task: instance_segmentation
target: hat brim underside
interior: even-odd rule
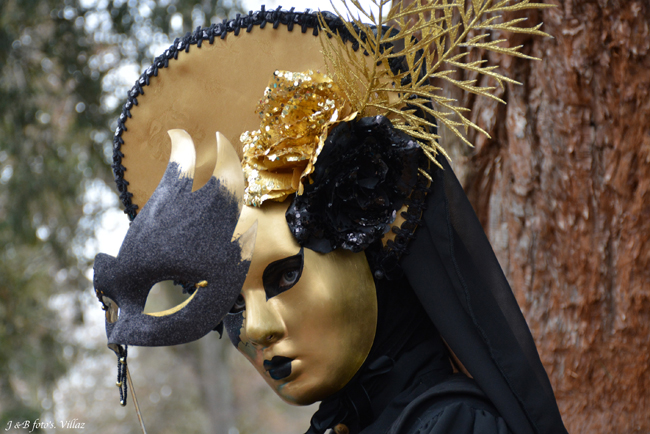
[[[117,138],[122,161],[115,161],[114,167],[116,179],[122,177],[128,184],[118,182],[122,199],[131,218],[146,204],[162,177],[169,161],[171,142],[166,132],[171,129],[182,129],[190,133],[196,148],[196,168],[193,190],[198,189],[209,180],[216,163],[215,135],[218,130],[227,137],[241,156],[240,134],[260,128],[260,117],[255,111],[274,70],[327,72],[319,39],[312,30],[304,32],[297,26],[290,30],[288,25],[273,26],[269,24],[262,28],[258,25],[249,27],[250,31],[228,32],[224,38],[218,37],[199,44],[189,44],[177,51],[177,56],[168,60],[168,65],[147,76],[148,85],[136,85],[137,105],[128,103],[130,117],[120,116]]]

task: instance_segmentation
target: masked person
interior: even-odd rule
[[[156,59],[130,93],[118,123],[113,166],[125,211],[134,220],[117,258],[99,254],[95,264],[95,290],[107,311],[108,345],[125,360],[125,345],[170,345],[192,341],[224,325],[230,339],[283,400],[299,405],[322,401],[307,432],[368,433],[566,433],[549,382],[525,322],[481,226],[439,146],[435,126],[440,122],[457,132],[456,126],[470,123],[450,120],[449,112],[463,113],[437,94],[426,76],[447,77],[436,66],[447,57],[444,40],[446,19],[455,13],[452,7],[426,10],[416,1],[407,9],[393,8],[387,18],[401,25],[387,28],[347,22],[333,15],[263,10],[189,34]],[[177,280],[191,295],[185,303],[165,312],[142,314],[150,286],[161,280]]]

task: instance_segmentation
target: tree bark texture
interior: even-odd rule
[[[495,91],[508,105],[447,89],[472,109],[472,120],[489,133],[491,138],[469,132],[469,138],[476,148],[464,151],[451,143],[451,154],[466,191],[488,235],[527,320],[552,383],[569,433],[615,433],[650,432],[650,1],[644,0],[545,0],[558,7],[526,13],[528,27],[544,21],[543,29],[554,38],[506,35],[511,46],[523,45],[522,52],[543,59],[539,61],[508,58],[494,53],[480,53],[471,60],[486,59],[523,85],[509,85]]]

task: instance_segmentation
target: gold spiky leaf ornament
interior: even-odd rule
[[[544,3],[532,3],[528,0],[426,0],[402,1],[372,0],[376,13],[363,7],[358,0],[343,1],[348,20],[331,4],[360,48],[373,59],[369,62],[354,53],[352,44],[346,42],[327,23],[321,15],[321,25],[324,30],[321,42],[328,69],[328,74],[345,94],[354,112],[358,112],[360,117],[379,114],[388,117],[396,128],[417,139],[426,155],[436,164],[435,156],[439,152],[447,155],[439,143],[440,136],[434,133],[434,123],[416,113],[416,109],[433,117],[467,144],[472,146],[460,129],[466,133],[470,127],[490,137],[486,132],[464,115],[469,110],[454,99],[443,96],[442,89],[431,84],[431,79],[443,80],[465,91],[504,102],[493,94],[494,87],[477,85],[477,79],[459,81],[453,78],[455,71],[462,70],[491,77],[502,87],[504,82],[520,84],[494,70],[498,66],[485,66],[486,60],[467,61],[472,51],[478,49],[529,59],[537,59],[520,52],[521,46],[505,47],[506,39],[490,39],[490,32],[505,32],[550,36],[539,30],[542,24],[527,28],[517,26],[527,18],[505,19],[503,14],[516,11],[554,7]],[[408,70],[396,73],[390,69],[389,61],[403,55]],[[399,51],[393,49],[393,44],[404,44]],[[385,31],[373,31],[387,27]],[[409,109],[403,110],[408,103]]]
[[[438,153],[447,154],[440,145],[436,125],[443,125],[471,147],[465,136],[469,128],[488,134],[464,115],[469,109],[441,93],[443,89],[432,84],[432,80],[445,81],[465,91],[504,102],[493,94],[494,87],[477,85],[477,79],[459,81],[452,77],[459,70],[492,77],[502,88],[504,82],[520,84],[496,71],[497,66],[485,66],[486,60],[467,62],[472,50],[480,49],[530,59],[536,59],[520,52],[518,47],[504,47],[505,39],[489,39],[490,31],[520,33],[549,36],[539,29],[541,24],[531,28],[517,27],[525,18],[504,20],[502,13],[553,6],[522,0],[428,0],[397,2],[391,7],[392,0],[371,0],[378,13],[365,9],[358,0],[343,1],[347,18],[332,4],[347,32],[344,38],[339,32],[340,26],[333,29],[323,15],[319,15],[321,29],[320,40],[327,73],[276,71],[271,79],[257,110],[261,118],[260,130],[243,132],[240,139],[244,146],[243,166],[247,181],[245,199],[248,205],[259,206],[266,200],[282,201],[294,193],[303,194],[303,182],[308,182],[329,131],[339,123],[362,117],[379,115],[387,117],[395,128],[415,138],[429,159],[439,166],[435,158]],[[401,62],[400,69],[390,67],[395,61]],[[421,174],[430,179],[426,171],[420,169]]]

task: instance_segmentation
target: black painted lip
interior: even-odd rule
[[[279,380],[288,377],[291,373],[291,363],[294,359],[282,356],[275,356],[270,360],[264,360],[263,364],[264,368],[274,380]]]

